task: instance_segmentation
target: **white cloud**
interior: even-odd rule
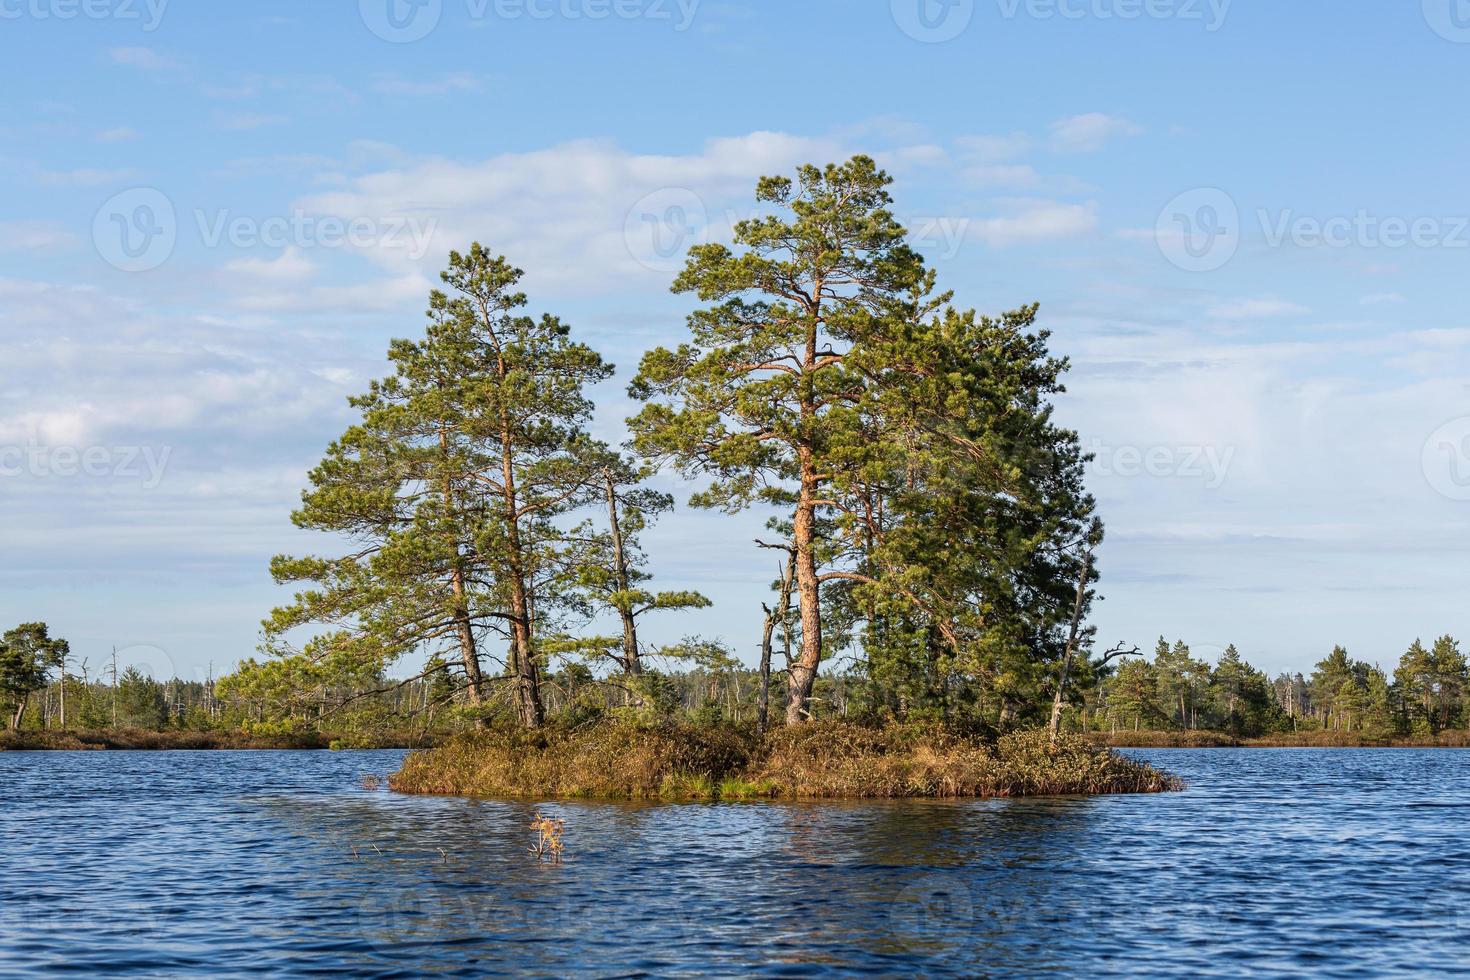
[[[243,112],[239,113],[216,114],[215,121],[217,128],[228,131],[248,131],[286,123],[290,121],[288,116],[276,114]]]
[[[109,50],[109,55],[113,64],[153,72],[178,71],[183,66],[177,60],[159,53],[154,48],[139,46],[115,47]]]
[[[379,74],[370,85],[371,90],[380,94],[402,96],[436,96],[459,92],[476,92],[482,90],[484,82],[478,77],[465,71],[441,76],[437,78],[420,80],[408,79],[395,74]]]
[[[135,141],[140,138],[140,133],[128,127],[117,127],[98,132],[94,137],[95,141],[101,143],[117,143]]]
[[[65,171],[56,171],[40,170],[35,175],[37,182],[49,186],[98,187],[128,180],[135,176],[135,171],[129,169],[107,170],[83,168]]]
[[[986,135],[976,135],[960,137],[955,140],[956,149],[966,157],[978,163],[995,163],[1013,160],[1031,148],[1032,142],[1029,136],[1019,133],[1004,136]]]
[[[961,170],[961,177],[968,184],[978,187],[997,187],[1011,189],[1031,189],[1040,185],[1042,181],[1040,176],[1033,167],[1023,164],[993,164],[967,167]]]
[[[79,240],[77,236],[55,221],[28,221],[0,222],[0,251],[54,252],[67,250],[75,246]]]
[[[380,247],[369,250],[370,258],[403,274],[405,262],[420,275],[438,268],[446,252],[476,239],[512,257],[543,285],[576,292],[668,280],[668,271],[641,263],[624,230],[639,225],[634,209],[647,206],[662,215],[675,204],[693,235],[686,244],[727,233],[730,223],[755,211],[751,196],[757,176],[788,172],[798,163],[842,160],[848,152],[835,141],[758,131],[744,136],[710,139],[700,151],[688,155],[638,154],[604,141],[577,141],[535,151],[504,154],[478,161],[406,156],[388,168],[340,180],[338,188],[304,196],[296,205],[310,213],[387,222],[404,218],[433,229],[432,242],[423,261],[414,264],[404,252]]]
[[[1360,300],[1360,304],[1366,306],[1406,303],[1406,298],[1399,292],[1381,292],[1365,295]]]
[[[1226,320],[1238,320],[1259,319],[1307,314],[1308,309],[1298,304],[1273,298],[1259,298],[1235,301],[1217,305],[1209,309],[1206,313],[1212,318]]]
[[[1101,113],[1090,113],[1065,118],[1054,122],[1050,129],[1050,142],[1053,150],[1062,153],[1082,153],[1099,151],[1113,138],[1139,135],[1143,132],[1143,128],[1126,119]]]
[[[307,258],[298,246],[286,247],[275,259],[265,259],[252,257],[233,260],[225,263],[225,270],[248,281],[270,284],[298,283],[310,278],[318,267]]]
[[[1036,199],[1024,199],[1002,203],[1011,213],[1003,216],[978,220],[971,225],[971,231],[984,242],[994,247],[1082,236],[1092,233],[1097,227],[1096,206],[1092,203],[1078,204]]]

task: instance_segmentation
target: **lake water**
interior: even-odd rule
[[[1401,750],[1151,750],[1134,752],[1189,779],[1188,792],[1157,796],[948,803],[656,805],[550,804],[539,809],[566,820],[566,860],[542,865],[528,852],[535,805],[405,797],[364,788],[362,777],[395,771],[402,752],[0,752],[0,975],[474,975],[510,973],[552,976],[822,975],[1237,974],[1248,972],[1372,975],[1470,971],[1470,752]]]

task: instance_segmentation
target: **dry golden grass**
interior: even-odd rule
[[[445,795],[552,797],[651,798],[685,793],[669,793],[669,780],[699,775],[715,781],[736,772],[750,755],[750,740],[738,731],[669,724],[641,727],[608,722],[573,730],[555,728],[478,732],[459,736],[438,747],[407,756],[402,771],[390,777],[390,788],[405,792]]]
[[[389,785],[400,792],[494,797],[668,799],[980,797],[1155,792],[1180,788],[1176,779],[1073,736],[1063,736],[1053,748],[1043,732],[1015,733],[992,744],[976,738],[910,726],[876,729],[840,722],[822,722],[775,730],[759,743],[746,730],[669,724],[645,728],[608,722],[576,730],[482,732],[457,738],[437,748],[411,754]]]

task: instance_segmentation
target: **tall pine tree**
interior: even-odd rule
[[[426,335],[420,340],[394,340],[388,353],[396,372],[351,401],[363,418],[330,447],[292,519],[298,526],[346,535],[355,546],[342,557],[275,558],[271,568],[277,581],[313,584],[265,622],[267,640],[278,651],[321,673],[377,674],[413,650],[428,656],[447,646],[455,651],[471,705],[480,706],[488,699],[481,661],[489,637],[503,637],[517,718],[528,727],[543,722],[537,632],[571,598],[577,553],[558,518],[597,496],[601,450],[582,431],[593,409],[583,390],[613,371],[593,350],[570,339],[568,327],[554,316],[524,316],[525,296],[515,289],[523,273],[475,243],[467,253],[451,253],[443,290],[431,293]],[[284,641],[288,632],[311,623],[330,627],[298,652]]]

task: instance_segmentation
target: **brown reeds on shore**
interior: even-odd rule
[[[1448,730],[1431,735],[1411,736],[1395,736],[1370,733],[1317,730],[1289,733],[1278,733],[1256,737],[1237,737],[1224,733],[1201,730],[1168,731],[1145,730],[1111,733],[1093,733],[1087,736],[1096,746],[1114,748],[1470,748],[1470,731]]]
[[[205,750],[228,749],[326,749],[330,747],[414,748],[430,744],[424,739],[411,736],[367,739],[353,738],[342,744],[328,735],[312,732],[283,735],[265,735],[225,730],[198,731],[173,729],[159,730],[123,728],[115,729],[51,731],[0,731],[0,751],[11,750]]]
[[[1161,792],[1183,788],[1176,778],[1074,736],[1063,735],[1053,747],[1044,732],[1019,732],[993,741],[946,731],[905,726],[878,729],[842,722],[817,722],[775,730],[761,740],[745,729],[668,723],[646,727],[606,721],[578,729],[496,730],[458,736],[433,749],[412,753],[389,782],[392,789],[408,793],[486,797],[644,799],[834,799],[998,797]]]

